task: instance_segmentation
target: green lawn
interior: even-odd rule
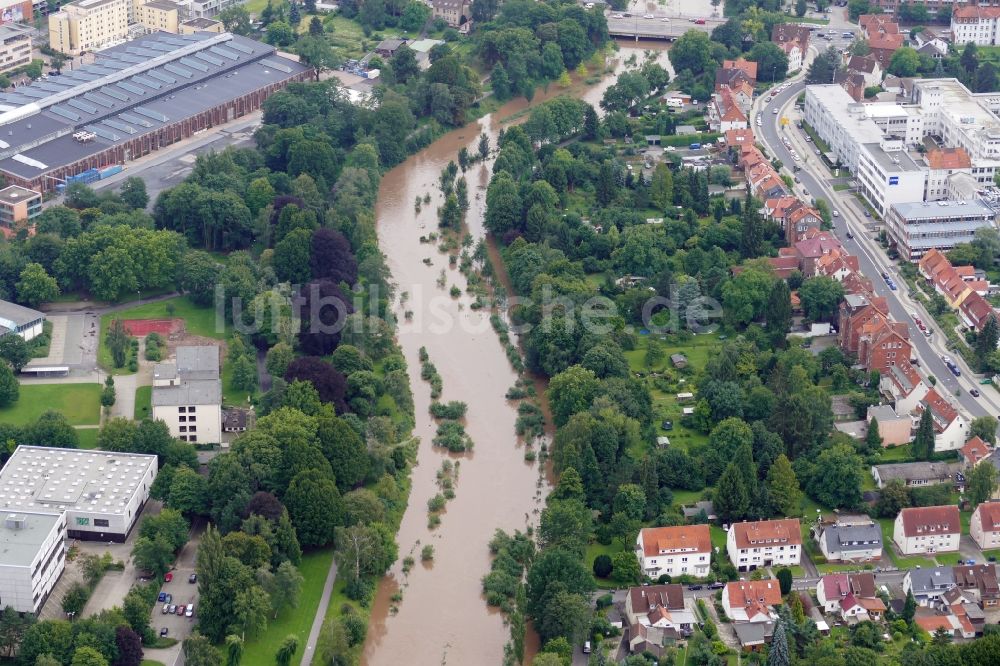
[[[266,631],[260,636],[247,641],[241,665],[246,666],[273,666],[274,656],[283,639],[291,633],[299,638],[299,656],[306,643],[319,603],[326,578],[333,556],[333,548],[303,555],[299,570],[304,578],[300,600],[297,608],[288,610],[276,620],[270,620]]]
[[[89,425],[99,423],[100,413],[100,399],[101,387],[97,384],[39,384],[25,385],[21,384],[19,400],[13,405],[0,409],[0,421],[21,425],[35,420],[44,412],[52,410],[63,414],[71,425]]]
[[[105,344],[106,334],[111,319],[164,319],[173,317],[184,319],[186,331],[192,334],[221,340],[227,336],[227,330],[218,330],[215,309],[211,307],[202,307],[195,304],[186,295],[160,301],[147,303],[101,317],[100,334],[98,353],[98,360],[101,367],[114,374],[128,374],[127,368],[113,368],[110,352]],[[173,306],[173,314],[168,313],[168,305]]]
[[[727,545],[727,533],[720,527],[714,524],[710,526],[711,543],[714,548],[719,548],[721,552],[725,553]]]
[[[97,448],[97,439],[99,432],[98,428],[83,428],[77,429],[77,433],[79,441],[79,445],[81,449],[93,449]]]
[[[607,545],[601,544],[596,541],[588,544],[585,553],[585,565],[588,571],[592,571],[593,563],[596,558],[600,555],[607,555],[611,558],[614,554],[625,551],[624,544],[618,539],[614,539],[611,544]],[[594,577],[594,580],[599,588],[613,589],[619,585],[610,579],[602,579]]]
[[[959,553],[940,553],[935,555],[935,559],[938,565],[945,566],[955,566],[963,561]]]
[[[910,443],[905,445],[883,448],[880,454],[879,459],[880,464],[885,463],[905,462],[913,460]]]
[[[137,421],[150,417],[151,411],[151,386],[141,386],[136,388],[135,399],[134,414],[133,418]]]
[[[247,401],[248,391],[234,389],[232,386],[232,365],[223,358],[222,379],[223,401],[226,406],[243,407],[249,406],[251,404]]]

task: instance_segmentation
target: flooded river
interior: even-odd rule
[[[418,562],[407,575],[398,561],[379,586],[362,661],[369,666],[468,664],[499,665],[509,633],[498,610],[488,608],[481,593],[481,578],[489,569],[488,543],[497,527],[510,532],[536,523],[540,506],[538,463],[527,463],[515,433],[516,409],[504,396],[517,378],[489,322],[489,314],[470,310],[465,278],[433,244],[421,244],[419,239],[437,230],[436,208],[442,203],[437,183],[441,171],[463,146],[476,155],[479,135],[486,131],[495,149],[498,130],[530,106],[522,99],[511,101],[494,114],[447,134],[385,175],[381,184],[376,212],[379,241],[397,286],[398,338],[409,365],[416,415],[415,435],[421,439],[408,506],[398,536],[401,558],[410,555]],[[431,401],[429,385],[420,378],[419,350],[423,346],[443,379],[442,401],[461,400],[467,404],[467,431],[476,445],[471,453],[456,456],[430,444],[437,427],[427,410]],[[475,241],[484,236],[485,193],[493,160],[473,165],[467,172],[470,205],[465,221]],[[439,527],[428,529],[427,501],[440,491],[435,478],[443,459],[461,460],[454,499],[448,502]],[[607,76],[595,86],[576,81],[568,90],[554,84],[534,97],[533,104],[562,93],[577,96],[596,106],[614,76]],[[616,72],[634,52],[641,61],[644,49],[656,49],[659,63],[668,66],[663,44],[624,42],[617,56]],[[434,546],[434,562],[422,565],[419,552],[426,543]],[[429,193],[432,201],[417,215],[413,201]],[[453,300],[447,292],[454,285],[462,289],[462,297]],[[437,283],[443,267],[447,286],[442,290]],[[413,312],[411,320],[404,320],[404,310]]]

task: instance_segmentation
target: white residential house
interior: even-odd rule
[[[727,552],[731,561],[738,571],[749,571],[761,567],[798,565],[801,557],[802,540],[799,519],[781,519],[752,522],[737,523],[731,526],[727,535]]]
[[[672,576],[689,575],[697,577],[705,577],[709,572],[712,547],[709,526],[703,524],[650,528],[645,528],[639,531],[635,548],[637,557],[644,574],[652,578],[665,574]]]
[[[177,348],[176,363],[158,363],[154,368],[152,398],[152,417],[166,422],[172,436],[191,443],[220,443],[222,438],[222,389],[220,376],[219,349],[215,346],[187,346]]]
[[[961,532],[960,512],[956,505],[945,506],[919,507],[905,508],[898,514],[894,524],[893,540],[902,555],[932,554],[940,552],[958,552]]]
[[[953,567],[949,566],[939,566],[939,567],[908,570],[904,577],[902,587],[904,595],[912,592],[917,603],[922,606],[930,606],[947,591],[955,586],[956,580]]]
[[[970,536],[982,550],[990,550],[1000,548],[1000,502],[984,502],[977,506],[970,519]],[[989,461],[983,464],[990,464]]]

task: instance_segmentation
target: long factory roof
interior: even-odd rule
[[[94,63],[0,94],[0,170],[31,179],[212,108],[226,102],[308,70],[306,66],[278,55],[273,46],[227,33],[199,33],[188,35],[154,33],[98,53]],[[74,132],[91,131],[97,138],[85,143],[73,139]]]

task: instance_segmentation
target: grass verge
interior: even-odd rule
[[[256,638],[247,641],[242,661],[242,666],[273,666],[275,653],[286,636],[295,635],[299,640],[299,656],[304,648],[319,604],[327,574],[333,558],[333,549],[329,548],[303,555],[299,571],[304,579],[301,596],[298,607],[287,611],[279,618],[270,620],[266,631]]]
[[[141,386],[136,389],[135,397],[134,412],[133,418],[137,421],[142,420],[151,416],[151,386]]]

